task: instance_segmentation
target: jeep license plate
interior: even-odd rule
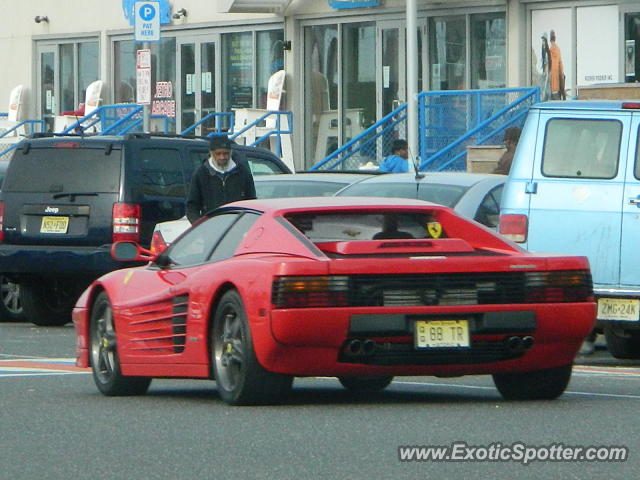
[[[67,233],[69,221],[69,217],[63,216],[44,216],[42,218],[40,232],[50,234],[63,234]]]
[[[634,299],[602,298],[598,298],[598,305],[597,318],[603,320],[611,320],[636,321],[640,320],[640,300]]]
[[[415,325],[415,348],[461,348],[470,346],[468,320],[438,320],[436,321],[417,321]]]

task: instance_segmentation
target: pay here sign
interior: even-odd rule
[[[136,41],[143,42],[150,42],[159,41],[160,37],[160,3],[157,1],[137,1],[134,6],[135,21],[134,30],[134,37]]]

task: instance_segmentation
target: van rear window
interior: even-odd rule
[[[617,175],[620,144],[621,142],[622,124],[616,120],[551,119],[547,124],[542,164],[542,171],[545,176],[554,177],[577,178],[590,178],[611,179]]]
[[[31,148],[26,155],[21,150],[16,151],[3,185],[3,191],[20,193],[39,192],[109,193],[119,192],[121,170],[121,152],[117,149],[106,155],[104,149],[79,149]]]

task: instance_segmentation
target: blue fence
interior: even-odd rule
[[[424,92],[419,95],[419,139],[420,155],[419,169],[425,171],[460,171],[466,169],[466,155],[468,146],[479,145],[503,145],[502,138],[505,129],[512,126],[522,127],[525,118],[530,106],[539,101],[539,88],[526,88],[459,91]]]
[[[454,91],[430,91],[420,93],[418,97],[418,125],[419,152],[412,152],[417,159],[420,170],[429,171],[443,170],[460,171],[466,169],[466,147],[472,145],[501,145],[503,131],[510,126],[521,127],[530,106],[539,101],[539,88],[524,88]],[[406,138],[406,105],[402,105],[309,169],[314,170],[352,170],[369,167],[375,168],[390,151],[390,143],[397,138]]]

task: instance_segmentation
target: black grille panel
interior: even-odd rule
[[[505,273],[472,273],[417,275],[369,275],[351,276],[349,280],[349,306],[415,306],[462,305],[537,303],[544,300],[532,293],[544,283],[546,273],[525,272]],[[562,285],[562,294],[552,300],[558,302],[569,301],[585,301],[585,297],[591,295],[591,278],[587,272],[571,272],[572,276],[578,275],[582,278],[577,285]],[[566,295],[567,289],[576,289],[582,299],[576,300],[576,295]]]

